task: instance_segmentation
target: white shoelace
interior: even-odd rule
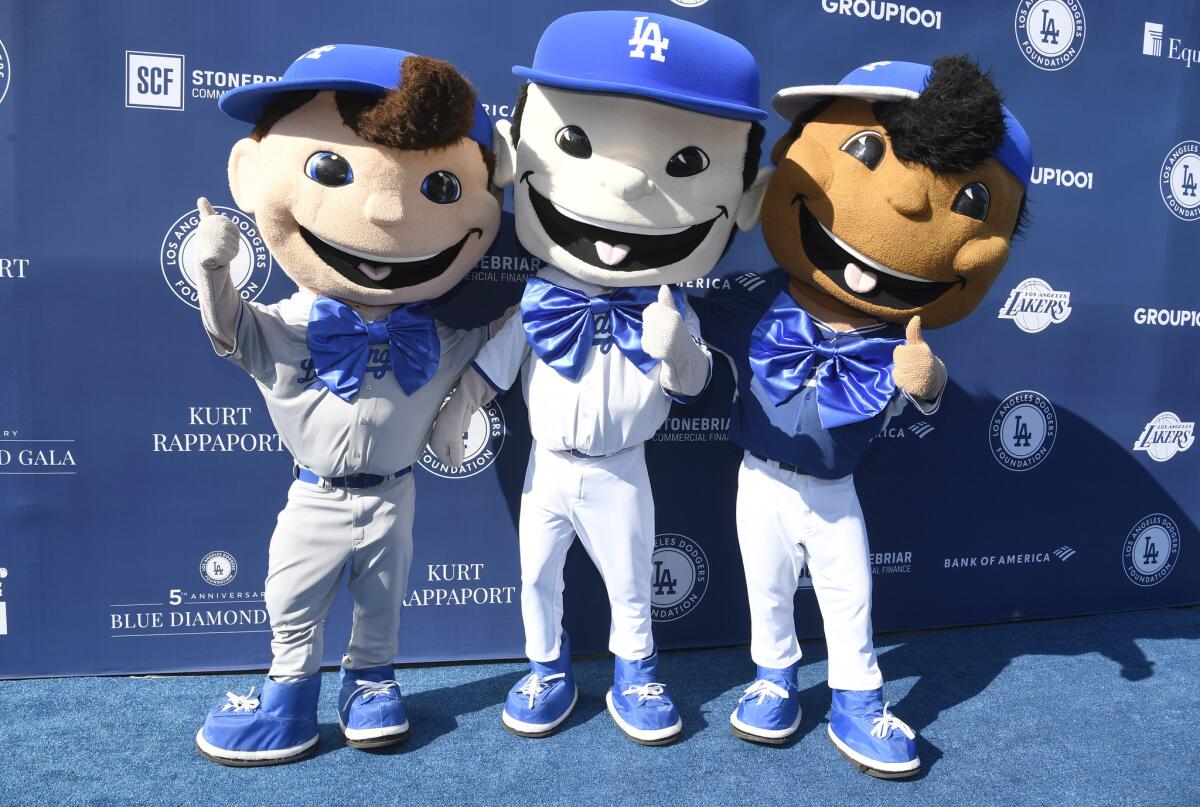
[[[874,720],[871,735],[883,740],[893,728],[899,729],[910,740],[915,739],[915,734],[909,726],[889,711],[890,702],[885,702],[882,715]]]
[[[221,706],[219,712],[247,713],[252,712],[258,709],[260,705],[259,699],[254,697],[255,688],[251,687],[250,691],[244,696],[238,695],[230,691],[226,692],[227,702]]]
[[[639,703],[653,699],[661,700],[666,687],[660,683],[654,682],[650,682],[639,685],[631,685],[622,692],[623,695],[636,695]]]
[[[536,698],[549,687],[550,682],[565,678],[565,673],[552,674],[545,677],[540,677],[535,673],[531,673],[522,686],[517,690],[519,694],[527,695],[529,699],[529,708],[533,709]]]
[[[771,696],[781,699],[786,699],[790,696],[785,689],[765,679],[758,679],[749,687],[744,692],[739,701],[740,702],[748,700],[756,696],[759,698],[757,702],[760,706],[766,697]]]
[[[355,698],[361,694],[364,703],[369,702],[376,698],[389,694],[390,690],[395,689],[398,696],[399,693],[399,686],[397,681],[393,680],[387,680],[378,682],[359,679],[354,682],[359,686],[352,694],[346,703],[352,702]]]

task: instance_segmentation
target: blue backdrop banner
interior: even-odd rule
[[[235,208],[224,179],[229,148],[247,129],[219,112],[216,99],[233,87],[278,76],[297,55],[328,41],[399,47],[447,59],[469,76],[494,119],[510,116],[519,83],[509,67],[529,63],[540,34],[552,18],[602,3],[377,0],[172,3],[132,0],[97,3],[8,0],[0,12],[0,677],[263,668],[269,663],[269,621],[262,602],[268,541],[291,478],[291,464],[250,378],[212,353],[200,322],[189,246],[202,193],[237,223],[244,245],[232,271],[243,298],[274,303],[295,289],[264,246],[253,218]],[[760,107],[782,86],[835,82],[853,67],[882,58],[926,62],[942,54],[968,52],[992,72],[1034,142],[1029,231],[974,316],[926,337],[951,370],[951,382],[938,415],[905,414],[888,425],[856,475],[873,549],[876,629],[887,631],[1200,602],[1200,450],[1192,451],[1200,403],[1200,195],[1200,2],[1094,0],[915,0],[916,5],[870,0],[644,0],[646,10],[685,18],[736,37],[758,57],[763,75]],[[467,468],[448,470],[427,452],[419,463],[415,558],[401,627],[400,661],[453,660],[522,656],[516,516],[531,438],[519,389],[478,411],[470,425]],[[733,386],[730,368],[719,360],[713,386],[698,404],[676,407],[647,450],[657,504],[654,605],[657,642],[665,648],[746,643],[750,625],[733,517],[739,452],[724,436]],[[480,325],[513,304],[540,261],[520,249],[508,213],[500,236],[463,285],[436,306],[451,325]],[[609,614],[599,576],[577,544],[567,565],[566,622],[578,652],[604,650]],[[741,235],[715,273],[686,290],[697,295],[737,295],[760,284],[773,265],[758,232]],[[328,620],[325,663],[337,664],[349,630],[349,600],[342,592]],[[820,617],[810,587],[796,596],[801,635],[820,636]],[[767,146],[787,128],[772,116]]]

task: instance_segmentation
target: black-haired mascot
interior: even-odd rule
[[[828,732],[833,743],[862,771],[880,777],[910,777],[921,769],[913,731],[887,708],[872,639],[870,549],[852,474],[868,445],[892,416],[909,404],[930,415],[938,408],[947,370],[923,339],[922,329],[954,323],[973,311],[1001,270],[1022,214],[1032,159],[1028,139],[990,79],[967,57],[946,57],[928,65],[882,61],[854,70],[837,85],[791,87],[776,94],[773,107],[793,124],[771,153],[776,166],[761,210],[764,237],[781,270],[752,292],[698,307],[706,339],[732,359],[739,377],[729,436],[746,451],[739,475],[737,523],[748,588],[757,679],[746,691],[731,718],[735,735],[754,742],[783,743],[800,724],[796,674],[801,654],[793,619],[793,599],[806,566],[824,619],[833,702]]]

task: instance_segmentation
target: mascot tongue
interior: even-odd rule
[[[602,241],[596,241],[595,245],[598,256],[605,264],[612,266],[620,263],[629,253],[631,249],[628,245],[620,244],[612,245]]]
[[[372,280],[378,282],[390,275],[392,267],[385,265],[377,266],[363,261],[358,266],[359,270],[365,275]]]
[[[877,281],[877,276],[874,271],[861,269],[855,262],[847,262],[844,271],[844,278],[848,286],[854,291],[861,294],[867,293],[875,288]]]

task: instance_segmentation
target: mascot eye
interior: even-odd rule
[[[305,169],[306,175],[311,179],[325,186],[334,187],[344,186],[353,182],[353,173],[350,165],[344,158],[333,152],[324,151],[313,154],[308,160]]]
[[[990,200],[986,186],[978,182],[972,182],[961,189],[952,204],[952,211],[981,221],[985,221],[989,212]]]
[[[440,204],[449,204],[457,201],[461,195],[461,186],[457,177],[452,173],[440,170],[432,173],[423,180],[421,187],[422,194],[434,202]]]
[[[573,125],[568,125],[559,130],[556,136],[556,142],[560,149],[569,155],[581,159],[588,159],[592,154],[592,146],[586,134],[580,127]]]
[[[688,177],[703,172],[709,165],[709,159],[706,153],[698,147],[688,146],[675,153],[667,163],[666,170],[669,175],[675,177]]]
[[[879,134],[869,131],[864,131],[853,136],[842,146],[842,150],[858,160],[871,170],[875,170],[884,155],[885,147],[883,139]]]

